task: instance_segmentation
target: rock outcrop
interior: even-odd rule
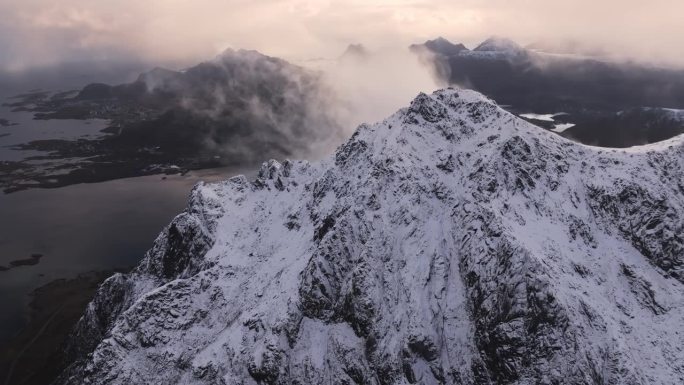
[[[73,334],[70,352],[74,362],[57,382],[63,384],[671,384],[684,383],[684,284],[682,231],[684,224],[684,138],[623,150],[608,150],[574,143],[534,126],[499,108],[494,102],[473,91],[448,89],[418,96],[409,107],[374,125],[363,125],[331,158],[319,163],[269,161],[254,182],[240,176],[220,183],[196,185],[187,209],[165,229],[140,264],[131,274],[115,276],[106,281]]]

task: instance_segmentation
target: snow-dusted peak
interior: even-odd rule
[[[519,136],[527,140],[543,143],[545,147],[559,147],[584,154],[592,154],[598,156],[632,156],[624,154],[663,152],[676,152],[684,146],[684,134],[661,142],[628,148],[620,149],[604,148],[586,145],[569,140],[533,125],[521,119],[502,108],[493,100],[478,92],[469,89],[447,88],[435,91],[431,94],[420,93],[409,105],[376,125],[362,125],[355,136],[369,132],[375,137],[383,139],[379,146],[390,146],[386,139],[395,136],[389,132],[417,133],[421,136],[425,136],[425,131],[428,126],[431,132],[441,134],[448,133],[449,138],[457,138],[459,142],[471,143],[491,135],[497,135],[497,141],[491,141],[494,146],[499,145],[503,139]],[[451,141],[438,136],[431,136],[432,144],[435,148],[454,145]],[[681,110],[665,109],[675,118],[682,118],[684,114]],[[393,129],[400,126],[399,130]]]
[[[503,139],[518,135],[524,135],[529,139],[538,141],[540,137],[553,143],[563,142],[567,145],[575,145],[574,143],[527,123],[498,106],[496,102],[473,90],[453,88],[446,88],[430,94],[420,93],[410,104],[378,124],[360,126],[350,141],[341,147],[341,151],[357,138],[361,137],[373,144],[373,149],[377,151],[393,151],[403,144],[415,140],[425,141],[432,150],[420,154],[425,158],[435,151],[454,151],[455,147],[465,147],[474,145],[479,140],[496,134],[497,141],[491,141],[492,147],[498,146]]]
[[[481,58],[512,60],[519,59],[525,57],[528,53],[525,49],[513,41],[509,39],[498,37],[491,37],[483,42],[471,51],[464,52],[463,55],[475,56]]]
[[[242,177],[194,187],[188,208],[171,222],[133,273],[114,276],[104,283],[75,330],[68,349],[75,361],[58,383],[122,384],[169,383],[198,384],[555,384],[681,384],[684,371],[684,149],[682,136],[660,144],[624,150],[609,150],[577,144],[525,122],[474,91],[449,89],[416,96],[410,105],[377,124],[363,126],[327,160],[318,163],[266,161],[254,182]]]
[[[365,46],[361,44],[349,44],[346,49],[340,57],[340,60],[364,60],[368,59],[371,54]]]
[[[256,64],[263,65],[269,63],[273,65],[284,66],[293,66],[282,59],[265,55],[258,51],[250,49],[236,49],[228,48],[215,57],[211,62],[215,64],[226,64],[226,63],[245,66],[251,66]]]
[[[499,37],[490,37],[474,49],[474,51],[485,52],[493,51],[502,52],[514,53],[523,52],[524,50],[522,47],[510,39]]]

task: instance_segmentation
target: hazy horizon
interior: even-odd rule
[[[296,0],[236,1],[202,0],[101,1],[67,0],[55,3],[44,0],[25,0],[20,2],[0,0],[0,11],[4,16],[0,21],[0,70],[14,71],[69,62],[99,62],[134,61],[150,63],[188,63],[209,58],[227,48],[255,49],[263,53],[296,62],[321,57],[337,57],[349,43],[361,43],[373,50],[404,48],[411,44],[442,36],[452,41],[472,46],[492,35],[510,38],[523,45],[541,41],[550,44],[571,44],[621,57],[665,65],[684,65],[684,53],[676,48],[680,37],[684,35],[684,26],[678,18],[684,11],[684,4],[669,0],[655,0],[648,3],[632,0],[595,2],[586,0],[553,2],[534,0],[449,1],[441,0],[387,1],[314,1]]]

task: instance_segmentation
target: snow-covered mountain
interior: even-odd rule
[[[513,59],[527,55],[527,51],[522,47],[513,41],[509,39],[498,37],[491,37],[483,42],[467,54],[502,59]]]
[[[408,47],[414,53],[421,54],[426,51],[447,57],[468,57],[478,59],[507,60],[513,61],[520,60],[527,58],[529,52],[512,40],[500,37],[491,37],[481,43],[472,50],[468,49],[462,43],[454,44],[441,36],[433,40],[429,40],[421,44],[413,44]]]
[[[75,361],[57,382],[67,384],[475,384],[681,384],[684,380],[684,136],[666,142],[622,150],[608,150],[574,143],[523,121],[474,91],[448,89],[417,97],[409,106],[376,125],[364,125],[330,158],[320,163],[268,161],[253,182],[240,175],[224,182],[195,186],[187,209],[164,230],[134,272],[114,276],[103,284],[73,333],[68,353]]]
[[[668,112],[667,109],[684,110],[684,70],[659,68],[637,62],[625,63],[602,57],[551,54],[533,49],[526,49],[511,40],[493,37],[485,41],[472,50],[452,43],[442,38],[410,46],[411,50],[432,67],[433,74],[447,84],[466,86],[484,94],[505,106],[508,111],[521,115],[533,113],[542,115],[563,113],[560,131],[556,125],[541,124],[544,128],[556,130],[564,136],[584,144],[623,148],[657,142],[684,133],[684,127],[676,121],[676,112]],[[655,107],[650,111],[641,108],[645,106]]]

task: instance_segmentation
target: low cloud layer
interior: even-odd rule
[[[419,57],[404,49],[386,49],[377,51],[370,50],[362,56],[343,57],[338,60],[326,61],[319,63],[304,63],[305,66],[316,68],[322,71],[324,81],[336,94],[336,103],[329,105],[336,109],[341,125],[347,128],[355,128],[358,124],[376,122],[395,112],[398,108],[408,105],[419,92],[429,93],[447,84],[431,74],[431,64],[421,63]]]
[[[400,0],[396,1],[382,0],[265,0],[259,1],[237,0],[118,0],[65,0],[57,2],[45,0],[0,1],[0,68],[7,71],[71,61],[132,59],[156,62],[186,60],[190,62],[209,57],[228,47],[257,49],[265,53],[295,61],[318,57],[332,57],[339,54],[350,42],[361,42],[370,48],[405,47],[409,44],[440,36],[472,45],[490,35],[508,36],[524,44],[539,41],[575,41],[627,57],[663,63],[684,64],[684,54],[678,47],[684,32],[681,16],[684,12],[684,3],[673,0],[654,0],[647,2],[632,0],[572,0],[555,1],[533,0]]]

